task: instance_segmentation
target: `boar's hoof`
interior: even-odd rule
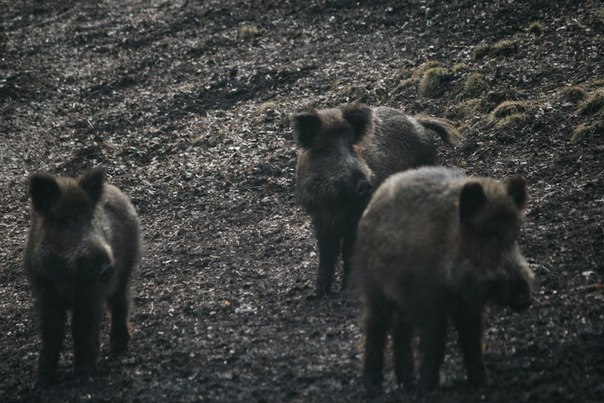
[[[38,374],[38,375],[34,381],[33,385],[33,389],[41,389],[46,388],[56,383],[57,379],[56,375],[42,374]]]
[[[316,289],[307,295],[306,300],[311,301],[323,299],[329,295],[329,292],[325,290],[320,289]]]
[[[373,398],[378,396],[382,394],[383,390],[381,382],[377,382],[373,381],[365,380],[364,385],[365,392],[365,396],[368,398]]]
[[[527,309],[530,305],[530,301],[525,301],[523,302],[517,303],[510,306],[510,309],[515,312],[521,312]]]

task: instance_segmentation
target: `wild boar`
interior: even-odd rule
[[[121,353],[127,350],[130,334],[129,314],[130,306],[130,283],[131,275],[140,258],[141,241],[138,217],[129,199],[115,186],[105,183],[104,169],[98,168],[86,173],[77,179],[37,173],[30,178],[29,189],[32,205],[31,213],[32,221],[24,255],[25,270],[29,280],[39,321],[42,342],[37,371],[37,384],[43,386],[56,381],[58,360],[65,334],[67,310],[71,310],[75,373],[89,375],[94,374],[99,350],[99,332],[106,302],[111,312],[110,348],[112,353]]]
[[[398,382],[407,386],[413,385],[415,376],[412,340],[417,331],[419,335],[419,384],[422,389],[435,388],[439,382],[439,370],[444,358],[447,322],[450,317],[457,330],[468,380],[473,385],[485,384],[487,380],[482,352],[483,312],[486,304],[494,304],[521,311],[530,305],[534,276],[520,250],[517,241],[523,212],[527,204],[526,182],[521,178],[514,178],[504,183],[485,177],[466,177],[461,171],[440,167],[425,167],[396,174],[387,179],[374,195],[360,221],[354,255],[353,271],[363,295],[364,307],[364,343],[363,380],[369,391],[379,392],[381,387],[384,347],[388,332],[392,334],[394,367]]]
[[[296,194],[298,202],[311,217],[318,242],[319,266],[314,295],[326,296],[330,291],[338,258],[341,252],[343,264],[342,288],[346,288],[357,223],[371,196],[372,191],[391,174],[411,168],[435,163],[436,148],[429,131],[435,131],[449,146],[459,141],[460,136],[449,121],[425,116],[412,117],[392,108],[384,107],[373,108],[360,104],[352,104],[339,109],[316,110],[312,108],[294,115],[292,119],[296,141],[299,148],[296,170]]]

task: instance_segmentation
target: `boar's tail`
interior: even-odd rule
[[[446,144],[452,146],[457,144],[461,141],[463,137],[453,125],[451,121],[444,119],[437,118],[423,115],[417,116],[418,122],[427,129],[431,130],[437,133]]]

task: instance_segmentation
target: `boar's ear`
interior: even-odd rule
[[[520,210],[524,210],[526,207],[528,198],[526,186],[526,179],[519,177],[514,177],[509,180],[507,184],[507,191],[508,195],[512,198],[516,205]]]
[[[297,145],[303,148],[311,148],[313,144],[313,139],[321,125],[321,120],[315,109],[310,109],[306,111],[297,113],[291,118],[294,129],[294,133]]]
[[[486,202],[486,196],[483,188],[481,184],[477,182],[470,182],[465,184],[461,191],[459,202],[459,212],[460,220],[464,222],[471,218]]]
[[[56,202],[57,202],[61,195],[61,191],[57,182],[53,176],[45,174],[35,174],[30,178],[29,188],[30,196],[31,194],[33,208],[38,212],[45,215]]]
[[[355,134],[355,143],[360,141],[362,137],[366,134],[371,124],[372,118],[372,112],[371,108],[364,104],[353,104],[343,107],[342,112],[343,118],[353,127]]]
[[[101,167],[97,167],[87,172],[80,177],[78,182],[81,188],[84,189],[95,203],[99,201],[102,195],[105,178],[105,170]]]

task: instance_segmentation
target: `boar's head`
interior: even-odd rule
[[[530,306],[534,275],[521,252],[517,242],[523,212],[527,203],[526,181],[521,178],[513,178],[505,184],[489,179],[482,179],[466,182],[461,191],[459,201],[459,212],[461,244],[463,249],[463,271],[460,290],[462,297],[479,304],[490,303],[511,308],[515,311],[520,311]]]
[[[101,168],[97,168],[76,179],[65,177],[58,177],[46,174],[35,174],[31,177],[29,190],[32,201],[32,213],[34,220],[31,236],[35,239],[35,255],[41,271],[40,275],[56,280],[81,281],[93,281],[108,282],[112,277],[114,272],[112,251],[106,240],[106,225],[99,214],[95,214],[103,193],[105,177],[104,172]]]
[[[311,213],[322,210],[349,210],[362,211],[370,199],[373,189],[371,182],[371,171],[361,155],[359,143],[372,127],[372,111],[368,106],[355,104],[347,106],[342,109],[330,109],[318,111],[311,109],[295,114],[292,119],[296,141],[300,150],[297,167],[297,194],[299,202]]]

